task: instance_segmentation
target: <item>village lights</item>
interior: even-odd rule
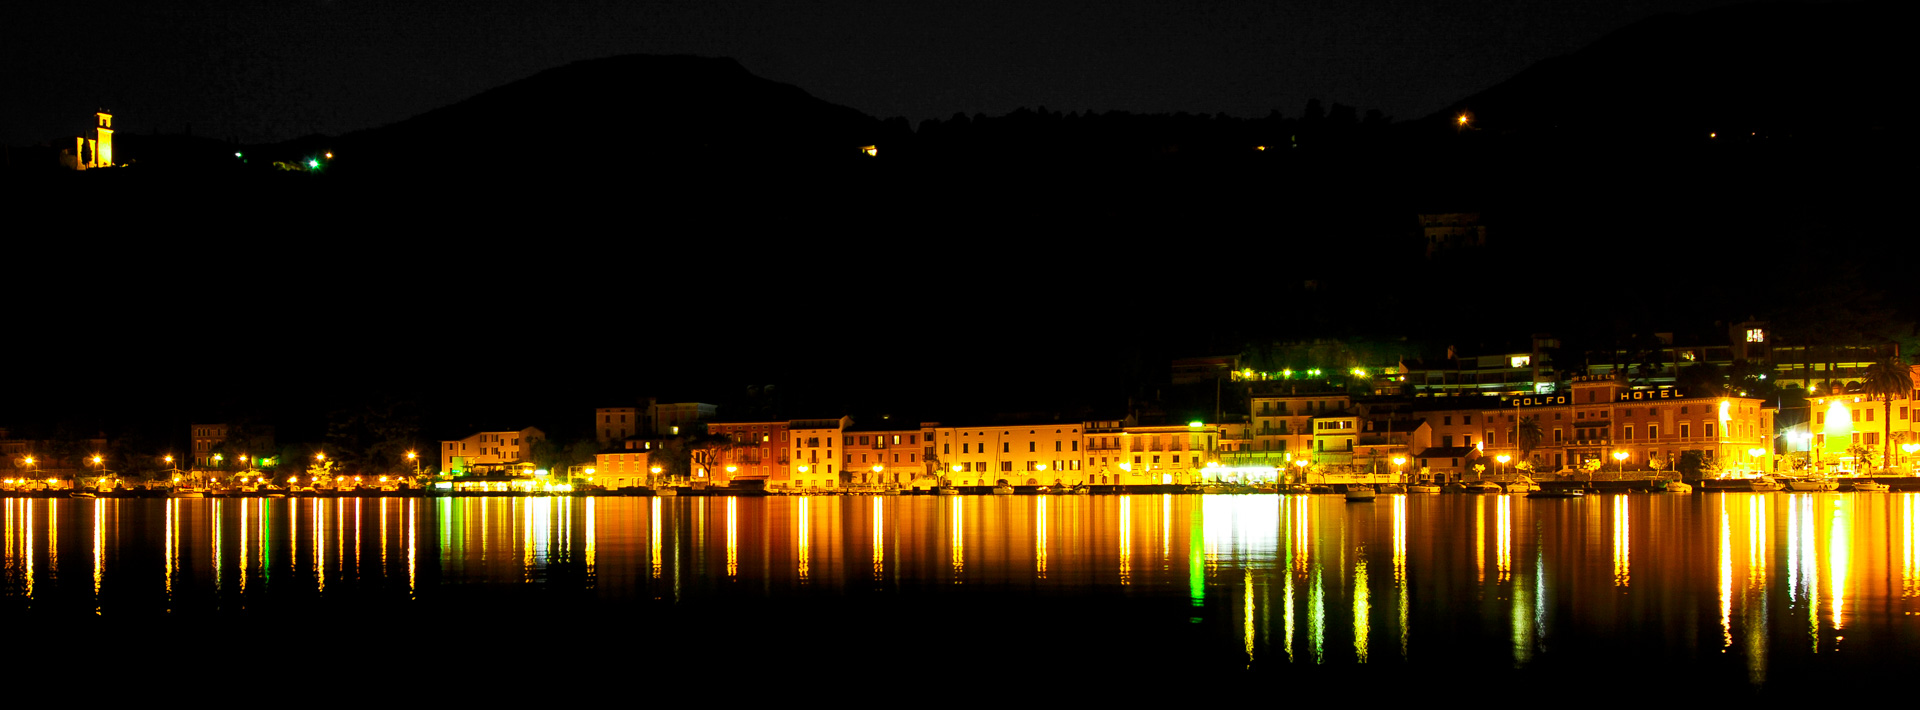
[[[324,461],[326,457],[323,451],[315,454],[316,461]]]
[[[954,464],[951,468],[952,471],[956,473],[963,471],[963,466],[960,464]]]

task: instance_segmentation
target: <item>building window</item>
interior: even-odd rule
[[[1623,426],[1622,431],[1622,440],[1633,440],[1633,427],[1629,425],[1627,426]]]
[[[1689,436],[1689,426],[1686,422],[1679,424],[1679,432],[1680,438],[1685,439]]]
[[[1658,440],[1658,435],[1657,431],[1658,429],[1657,425],[1650,424],[1647,428],[1647,438],[1650,440]]]

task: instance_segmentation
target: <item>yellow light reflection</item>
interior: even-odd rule
[[[1353,586],[1353,619],[1354,646],[1357,662],[1363,664],[1368,662],[1368,653],[1370,604],[1368,582],[1368,573],[1364,546],[1356,550]]]
[[[661,578],[663,573],[662,544],[661,500],[658,496],[651,499],[651,513],[650,518],[651,532],[650,536],[651,554],[651,576],[655,579]]]
[[[1920,564],[1916,564],[1916,555],[1920,550],[1916,550],[1916,521],[1912,511],[1915,497],[1920,494],[1906,493],[1901,496],[1902,502],[1901,517],[1903,561],[1902,568],[1902,598],[1911,598],[1920,593]]]
[[[1498,496],[1497,505],[1497,542],[1496,540],[1498,582],[1503,584],[1511,581],[1512,563],[1512,541],[1511,530],[1512,522],[1510,496]]]
[[[590,580],[594,579],[596,572],[597,554],[596,497],[587,497],[585,504],[586,513],[585,518],[585,557],[586,571]]]
[[[175,533],[176,520],[175,515],[178,499],[169,499],[165,505],[165,529],[164,542],[166,550],[164,565],[164,588],[169,609],[172,601],[172,585],[177,551]],[[11,500],[9,500],[7,512],[8,526],[8,549],[11,553],[11,533],[12,511]]]
[[[317,587],[319,592],[325,592],[326,574],[327,563],[324,558],[325,528],[325,510],[328,504],[328,500],[323,498],[316,501],[316,508],[312,518],[313,542],[312,546]]]
[[[1255,656],[1254,597],[1253,572],[1251,566],[1243,568],[1243,644],[1249,668],[1252,664]]]
[[[1131,541],[1130,537],[1131,523],[1131,496],[1123,496],[1120,501],[1118,566],[1119,582],[1123,585],[1131,585]]]
[[[727,507],[726,530],[726,573],[728,577],[736,577],[738,572],[737,523],[737,498],[730,496],[726,500]]]
[[[238,570],[239,592],[244,596],[248,574],[248,558],[249,554],[248,539],[249,526],[248,514],[250,500],[242,498],[240,507],[238,528],[240,533],[239,546],[239,561]]]
[[[1311,644],[1314,661],[1316,665],[1324,663],[1325,619],[1325,608],[1326,602],[1321,565],[1316,561],[1312,566],[1310,575],[1308,629],[1309,640]]]
[[[1845,620],[1844,614],[1851,558],[1850,519],[1848,507],[1844,501],[1836,497],[1834,501],[1829,530],[1829,552],[1831,612],[1831,623],[1836,634],[1844,629]],[[1840,639],[1836,637],[1836,646]]]
[[[1630,515],[1628,508],[1628,496],[1616,495],[1614,499],[1613,512],[1613,567],[1614,585],[1620,587],[1630,587],[1631,565]]]
[[[1040,579],[1046,579],[1047,572],[1047,497],[1039,497],[1037,501],[1035,524],[1036,576]],[[876,506],[876,517],[879,510]],[[880,502],[876,498],[876,505]]]
[[[101,614],[99,595],[103,579],[104,563],[104,535],[105,499],[96,498],[94,514],[93,553],[92,568],[93,588],[96,616]]]
[[[1725,653],[1732,643],[1731,632],[1732,582],[1733,577],[1732,562],[1732,537],[1730,519],[1725,507],[1724,495],[1720,501],[1719,569],[1720,579],[1720,618],[1723,635],[1723,645],[1722,652]]]
[[[1408,627],[1409,613],[1409,599],[1408,580],[1406,570],[1406,530],[1407,526],[1406,513],[1406,495],[1393,496],[1393,513],[1394,517],[1393,538],[1393,574],[1396,586],[1400,651],[1403,660],[1407,658],[1409,637]]]
[[[872,569],[874,580],[879,581],[883,579],[884,565],[884,521],[883,498],[876,496],[873,500],[872,563]]]
[[[1171,522],[1173,518],[1171,508],[1172,499],[1171,494],[1163,494],[1162,499],[1163,505],[1161,513],[1162,527],[1162,567],[1164,571],[1170,563]]]
[[[34,554],[36,549],[34,546],[33,503],[27,502],[22,504],[24,523],[24,544],[23,552],[25,575],[24,595],[30,602],[33,598],[35,581]]]
[[[412,600],[416,592],[416,578],[417,550],[416,545],[417,499],[409,498],[407,502],[407,559],[409,596]]]
[[[810,569],[810,501],[808,497],[801,497],[797,502],[796,535],[797,545],[796,560],[798,577],[802,583],[808,582]]]
[[[1474,522],[1475,534],[1475,558],[1478,584],[1484,586],[1485,578],[1485,504],[1485,496],[1475,496]]]

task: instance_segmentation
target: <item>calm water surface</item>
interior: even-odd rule
[[[4,616],[9,619],[62,624],[214,622],[242,626],[310,620],[443,624],[452,629],[546,619],[528,638],[601,639],[613,632],[647,640],[609,651],[609,664],[665,652],[751,654],[774,667],[809,668],[809,653],[893,656],[991,668],[1011,653],[1042,669],[1161,668],[1193,673],[1386,672],[1541,677],[1565,672],[1763,688],[1804,680],[1895,672],[1920,644],[1914,615],[1920,587],[1920,494],[1601,495],[1582,500],[1531,500],[1501,496],[1395,496],[1351,504],[1336,496],[1134,496],[406,499],[4,500]]]

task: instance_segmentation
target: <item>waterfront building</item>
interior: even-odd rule
[[[226,423],[210,423],[208,424],[190,424],[191,464],[193,469],[213,469],[213,456],[216,449],[227,440],[229,428]]]
[[[714,456],[708,479],[715,485],[729,485],[736,480],[752,480],[770,488],[779,485],[783,487],[791,481],[788,450],[790,422],[785,421],[762,421],[758,422],[708,422],[707,427],[708,435],[726,438],[727,443],[712,449]]]
[[[1431,260],[1438,254],[1449,252],[1462,252],[1481,249],[1487,246],[1486,229],[1479,213],[1437,213],[1417,215],[1422,228],[1426,258]]]
[[[857,424],[847,427],[843,433],[843,464],[850,485],[906,486],[929,473],[928,463],[923,459],[923,430],[918,426],[905,428],[884,419],[876,424],[866,425]]]
[[[1808,398],[1811,420],[1791,429],[1785,438],[1789,456],[1820,471],[1836,473],[1858,473],[1889,469],[1907,475],[1913,474],[1920,459],[1920,389],[1886,403],[1861,392]]]
[[[596,453],[592,472],[587,482],[609,489],[616,489],[649,486],[652,479],[651,462],[652,449],[629,449],[622,448],[605,450]]]
[[[459,440],[444,440],[440,442],[441,472],[454,476],[475,475],[521,468],[520,464],[528,464],[533,444],[546,437],[539,428],[528,427],[520,430],[482,431]]]
[[[1404,381],[1415,397],[1514,396],[1551,392],[1557,377],[1551,353],[1561,346],[1558,340],[1546,334],[1537,334],[1529,338],[1527,346],[1495,349],[1477,354],[1463,354],[1451,346],[1444,358],[1407,367],[1403,373]]]
[[[1253,423],[1252,456],[1238,457],[1275,467],[1285,466],[1297,458],[1310,458],[1317,444],[1316,417],[1346,417],[1354,399],[1344,391],[1331,388],[1321,383],[1280,383],[1256,386],[1250,401],[1250,418]],[[1339,430],[1329,430],[1329,436]]]
[[[935,459],[947,469],[941,473],[952,486],[1053,486],[1076,485],[1088,482],[1088,471],[1081,461],[1085,425],[1079,421],[1051,421],[987,426],[934,426]]]
[[[1117,448],[1103,448],[1100,452],[1115,451],[1111,463],[1101,465],[1096,469],[1090,463],[1085,482],[1098,484],[1140,485],[1163,484],[1195,485],[1216,480],[1208,476],[1209,464],[1218,465],[1217,451],[1219,435],[1219,425],[1194,422],[1181,425],[1132,425],[1121,427],[1117,436],[1107,433],[1100,434],[1103,447],[1117,443]]]
[[[789,421],[788,427],[791,437],[791,482],[785,487],[794,490],[838,490],[844,488],[846,470],[836,458],[836,451],[845,451],[840,445],[845,431],[852,424],[851,417],[844,416],[833,419],[810,419]]]

